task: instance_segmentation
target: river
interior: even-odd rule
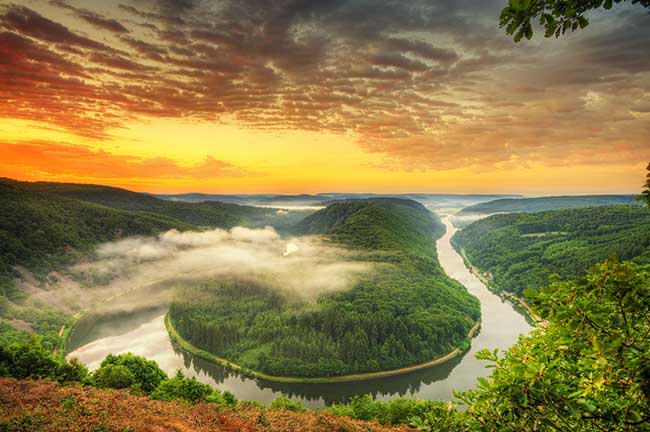
[[[510,303],[491,293],[480,280],[466,268],[462,259],[451,245],[450,240],[456,230],[447,217],[442,217],[448,231],[436,242],[441,265],[448,275],[461,283],[481,301],[482,322],[480,332],[472,341],[472,347],[465,355],[457,357],[444,364],[402,375],[359,382],[323,384],[288,384],[248,378],[188,354],[171,343],[163,323],[166,306],[153,307],[135,312],[129,312],[93,314],[82,321],[71,337],[69,346],[72,350],[68,357],[76,357],[92,369],[96,368],[104,357],[110,353],[132,352],[156,361],[162,369],[171,374],[180,369],[187,375],[223,390],[229,390],[239,399],[268,403],[283,394],[312,408],[339,402],[349,401],[352,396],[369,393],[383,400],[401,397],[412,397],[426,399],[453,400],[452,390],[461,391],[475,387],[478,378],[490,374],[484,362],[476,360],[475,355],[480,349],[505,349],[515,343],[519,335],[529,332],[532,328],[521,314],[514,309]],[[106,310],[112,310],[111,304],[105,304]],[[119,300],[123,303],[128,303],[128,297]]]

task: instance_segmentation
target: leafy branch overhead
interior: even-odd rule
[[[538,19],[539,23],[545,30],[545,37],[558,37],[569,31],[573,31],[584,28],[590,23],[585,14],[589,11],[602,8],[609,10],[615,5],[626,0],[509,0],[509,4],[502,11],[500,17],[500,27],[505,28],[508,35],[514,35],[514,41],[518,42],[524,37],[531,39],[533,35],[533,20]],[[650,8],[650,0],[631,0],[631,4],[639,4],[646,8]]]

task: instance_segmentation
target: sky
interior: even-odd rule
[[[640,192],[650,154],[650,14],[642,6],[626,3],[591,14],[589,27],[558,39],[545,39],[539,30],[531,41],[513,42],[498,25],[498,17],[507,0],[101,0],[0,1],[0,176],[20,179],[104,184],[157,193],[302,193],[325,192],[518,193],[528,195]]]

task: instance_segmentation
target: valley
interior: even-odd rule
[[[238,408],[227,418],[234,419],[249,406],[260,407],[260,419],[281,408],[302,412],[306,408],[345,417],[399,424],[478,421],[493,419],[494,399],[508,390],[525,386],[545,397],[545,389],[525,379],[531,372],[509,375],[486,368],[485,360],[514,367],[530,354],[564,356],[562,349],[549,352],[544,346],[566,340],[567,322],[576,341],[584,340],[574,313],[562,311],[573,306],[555,298],[582,289],[582,308],[589,308],[595,291],[613,283],[625,292],[645,279],[647,252],[648,212],[641,206],[615,205],[538,212],[472,216],[473,224],[458,216],[464,200],[422,203],[397,196],[334,200],[318,210],[290,210],[210,203],[210,226],[195,226],[185,221],[207,214],[201,203],[184,203],[181,207],[141,194],[86,184],[83,197],[62,195],[63,191],[78,191],[80,185],[35,185],[6,182],[1,197],[8,206],[22,209],[23,219],[4,215],[1,227],[11,249],[2,255],[5,271],[0,352],[0,372],[13,377],[51,377],[59,382],[81,382],[88,386],[142,391],[130,369],[106,363],[120,360],[155,368],[156,381],[147,384],[146,395],[167,400],[203,400]],[[596,295],[606,299],[604,319],[615,329],[622,306],[631,317],[643,312],[634,303],[621,305],[610,290]],[[643,408],[643,396],[623,386],[616,397],[629,402],[633,417]],[[636,336],[645,331],[642,317],[640,327],[626,330]],[[556,380],[575,379],[551,368]],[[631,382],[626,368],[619,370],[622,382]],[[582,343],[569,345],[572,350],[592,349]],[[536,330],[522,311],[542,325]],[[469,407],[467,413],[453,408],[461,402]],[[624,263],[607,257],[617,252]],[[616,364],[610,346],[608,364]],[[106,398],[105,393],[92,393],[92,398]],[[513,388],[507,382],[524,379]],[[8,380],[8,388],[22,385]],[[490,386],[505,386],[495,393]],[[581,398],[571,402],[582,407]],[[544,268],[544,274],[529,269]]]
[[[0,432],[650,432],[650,0],[343,1],[283,0],[0,0]]]
[[[169,374],[180,368],[187,376],[194,376],[202,382],[230,391],[240,399],[269,403],[283,393],[309,407],[315,407],[348,401],[355,396],[371,394],[380,399],[388,399],[405,396],[426,399],[453,400],[452,390],[470,389],[474,386],[477,377],[486,376],[489,372],[474,355],[483,348],[497,348],[506,349],[514,343],[520,334],[525,334],[532,328],[512,306],[487,290],[480,280],[469,272],[449,241],[455,230],[447,217],[443,216],[446,232],[436,243],[441,268],[452,278],[462,283],[481,303],[481,328],[472,340],[469,351],[438,365],[396,376],[346,383],[287,383],[251,378],[236,371],[222,367],[184,350],[172,342],[164,325],[165,306],[157,309],[125,314],[98,313],[94,316],[89,317],[90,322],[71,336],[70,345],[73,350],[67,357],[76,357],[94,369],[108,353],[132,352],[157,361]],[[111,305],[105,305],[106,310],[112,309]]]

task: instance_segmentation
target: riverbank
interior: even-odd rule
[[[217,356],[195,346],[181,336],[174,328],[168,313],[166,314],[164,320],[165,327],[172,341],[188,352],[198,357],[247,376],[276,382],[287,383],[301,383],[310,384],[333,383],[339,383],[370,380],[404,374],[442,364],[458,356],[462,352],[459,346],[447,354],[443,356],[424,363],[397,369],[386,371],[354,374],[330,377],[298,377],[276,376],[266,374],[246,368],[244,368],[228,360]],[[466,340],[471,340],[480,327],[480,319],[474,325],[468,333]]]
[[[500,297],[511,302],[516,309],[522,312],[531,323],[537,326],[545,326],[547,321],[533,311],[528,303],[522,298],[512,293],[501,290],[495,287],[491,280],[488,279],[467,257],[464,250],[452,243],[452,247],[458,252],[469,271],[479,279],[491,292]]]
[[[54,350],[53,355],[54,355],[62,359],[67,355],[67,349],[69,340],[72,333],[76,325],[92,311],[96,306],[95,306],[81,310],[72,315],[69,322],[67,326],[65,325],[62,327],[59,333],[59,342],[58,346]]]
[[[109,303],[121,297],[143,288],[159,283],[164,282],[164,279],[158,279],[133,287],[100,300],[96,302],[92,305],[73,314],[70,319],[67,326],[63,326],[60,332],[60,338],[58,346],[54,350],[53,354],[58,357],[65,358],[68,353],[68,346],[69,340],[78,324],[94,312],[101,306]]]

